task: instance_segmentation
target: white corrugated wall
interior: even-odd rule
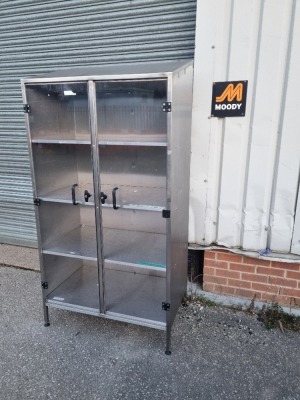
[[[299,181],[300,146],[298,116],[300,109],[299,95],[300,91],[300,0],[198,0],[195,61],[194,102],[192,142],[190,220],[189,243],[208,246],[213,243],[231,248],[259,251],[268,248],[275,252],[299,252],[295,246],[300,240],[300,228],[294,225]],[[212,82],[229,80],[248,80],[248,91],[246,116],[221,119],[210,117]]]
[[[196,14],[196,0],[119,0],[105,1],[85,0],[1,0],[0,5],[0,242],[36,246],[36,234],[32,200],[31,182],[20,86],[20,78],[34,75],[72,66],[82,66],[109,63],[116,63],[192,58],[194,53],[195,22]]]

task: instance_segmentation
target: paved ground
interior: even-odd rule
[[[4,244],[0,243],[0,265],[3,264],[9,265],[11,264],[17,267],[26,268],[28,269],[28,265],[31,269],[40,271],[39,260],[39,254],[37,248],[32,248],[12,245]]]
[[[293,400],[300,399],[300,334],[283,334],[279,331],[267,331],[254,316],[220,307],[205,307],[196,304],[181,309],[176,320],[173,331],[173,352],[171,356],[164,355],[165,338],[164,332],[105,320],[104,319],[51,309],[51,327],[43,327],[39,273],[8,267],[0,267],[0,400],[24,399],[109,400],[119,399],[138,400],[170,399],[174,400],[217,399]]]

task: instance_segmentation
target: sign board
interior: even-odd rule
[[[213,84],[212,97],[211,116],[220,118],[227,117],[232,117],[245,116],[246,107],[247,87],[248,81],[229,81],[225,82],[214,82]]]

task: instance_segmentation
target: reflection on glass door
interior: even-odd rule
[[[54,84],[31,84],[26,87],[27,101],[30,107],[29,122],[32,148],[31,147],[35,173],[36,196],[39,200],[37,210],[39,218],[41,247],[44,275],[43,280],[47,282],[46,295],[46,301],[62,308],[76,308],[93,310],[99,313],[99,294],[95,215],[94,202],[93,168],[91,158],[91,136],[89,125],[87,83],[56,83]]]
[[[167,143],[167,114],[162,111],[162,104],[167,98],[167,84],[163,79],[154,81],[110,82],[96,82],[98,132],[102,213],[104,266],[105,270],[105,299],[107,312],[132,319],[137,318],[149,321],[150,325],[165,324],[165,314],[161,305],[165,298],[166,286],[166,219],[162,218],[162,210],[166,207]]]

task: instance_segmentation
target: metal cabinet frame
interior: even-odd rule
[[[189,181],[191,110],[192,101],[193,61],[185,61],[175,62],[161,62],[145,64],[129,64],[64,70],[44,76],[27,79],[22,79],[22,89],[32,173],[33,187],[39,245],[43,294],[43,301],[45,326],[49,326],[49,318],[48,307],[58,308],[80,312],[151,327],[166,330],[166,354],[171,354],[171,328],[183,296],[186,290],[187,276],[188,227]],[[166,207],[162,211],[161,218],[165,218],[166,226],[166,263],[165,276],[165,283],[164,297],[159,300],[165,316],[164,322],[149,319],[134,315],[111,312],[106,309],[105,266],[105,258],[103,252],[103,207],[100,196],[101,190],[101,154],[99,157],[99,148],[100,142],[97,122],[96,87],[97,82],[153,82],[157,80],[166,80],[167,98],[161,105],[161,112],[166,113],[167,123],[166,142],[118,142],[119,146],[145,146],[164,147],[166,151]],[[89,123],[91,143],[85,143],[91,146],[91,166],[93,177],[95,221],[97,255],[96,260],[98,273],[99,293],[99,310],[55,301],[49,299],[50,294],[45,269],[45,258],[50,257],[53,252],[48,253],[43,249],[41,234],[42,225],[46,223],[40,220],[39,207],[43,201],[39,196],[36,179],[36,169],[33,146],[38,142],[41,146],[46,143],[82,145],[83,141],[71,140],[33,140],[31,132],[31,107],[27,94],[27,90],[30,85],[55,84],[75,84],[79,82],[87,84]],[[66,256],[58,252],[57,257]],[[143,315],[143,304],[139,304],[141,308]]]

